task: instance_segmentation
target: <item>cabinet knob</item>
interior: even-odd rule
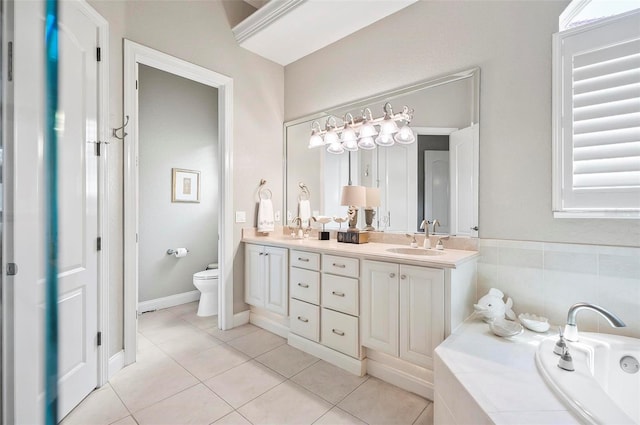
[[[479,227],[478,226],[474,226],[469,229],[471,230],[478,231],[479,229]]]
[[[309,288],[309,285],[304,283],[298,283],[297,285],[303,288]]]
[[[396,274],[394,273],[390,273],[389,276],[391,278],[395,278]]]
[[[298,257],[298,261],[304,262],[308,262],[310,261],[309,258]]]
[[[260,252],[259,255],[262,256],[265,254],[262,252]]]
[[[344,336],[345,334],[344,332],[336,329],[332,329],[332,331],[333,333],[338,335],[340,336]]]
[[[301,316],[297,316],[297,319],[302,322],[307,323],[309,320],[308,319]]]
[[[345,294],[341,292],[336,291],[332,291],[332,294],[340,297],[345,297]]]
[[[399,277],[403,280],[406,279],[406,275],[403,274]]]

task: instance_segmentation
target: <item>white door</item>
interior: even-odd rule
[[[260,245],[245,244],[245,302],[248,304],[261,307],[264,306],[265,292],[264,283],[266,279],[265,274],[264,247]]]
[[[363,274],[361,284],[361,307],[360,326],[362,341],[362,345],[391,355],[398,356],[398,265],[389,263],[369,261],[364,261],[362,270]]]
[[[436,229],[438,233],[448,234],[450,230],[450,176],[449,151],[438,151],[428,150],[424,152],[425,187],[424,206],[424,219],[432,221],[437,219],[441,226]]]
[[[386,221],[386,228],[381,224],[382,230],[391,231],[400,231],[405,232],[409,229],[418,230],[417,217],[417,146],[417,142],[409,145],[397,144],[390,148],[378,148],[378,177],[381,200],[379,221]]]
[[[265,306],[266,308],[279,314],[287,316],[288,314],[288,250],[284,248],[270,247],[265,247],[265,259],[267,270],[263,277],[267,280]]]
[[[469,127],[450,133],[450,152],[451,216],[451,233],[460,236],[478,237],[478,188],[479,172],[478,168],[479,160],[479,125],[475,124]]]
[[[58,139],[59,262],[58,266],[59,376],[59,394],[58,415],[60,420],[97,385],[97,311],[98,255],[97,246],[98,226],[97,160],[94,143],[97,139],[97,27],[76,2],[60,2],[60,45]],[[15,399],[14,410],[16,423],[43,423],[44,329],[44,286],[45,282],[44,249],[44,167],[41,152],[43,148],[43,112],[44,74],[42,32],[44,25],[43,2],[15,2],[15,18],[14,95],[15,101],[13,199],[14,211],[13,256],[19,268],[14,280],[14,349]]]
[[[401,265],[400,270],[400,357],[413,363],[433,369],[433,350],[444,340],[444,273],[443,269],[438,269]]]

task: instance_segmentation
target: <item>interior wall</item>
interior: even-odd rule
[[[285,67],[285,119],[290,120],[351,101],[429,78],[477,66],[481,67],[479,234],[481,238],[634,246],[640,246],[640,220],[554,219],[551,210],[551,37],[558,29],[558,17],[569,1],[421,1],[342,40]],[[357,69],[346,74],[345,62],[353,64]]]
[[[218,89],[140,64],[139,69],[139,182],[140,186],[139,207],[140,220],[139,231],[139,280],[138,301],[142,302],[196,290],[192,281],[193,273],[204,270],[208,263],[218,263],[218,222],[220,206],[218,188],[219,175],[218,140]],[[172,168],[200,171],[200,198],[198,203],[172,202]],[[178,258],[166,253],[167,249],[185,247],[190,251],[186,257]]]
[[[234,90],[233,160],[231,166],[234,195],[230,202],[234,202],[234,210],[247,211],[248,222],[235,224],[233,233],[234,255],[234,312],[245,310],[243,289],[244,275],[244,257],[240,245],[242,227],[252,225],[252,214],[255,208],[257,190],[261,177],[268,181],[276,205],[282,205],[282,123],[284,119],[284,74],[283,67],[239,47],[232,34],[228,16],[239,16],[231,12],[237,7],[243,8],[242,2],[171,0],[164,1],[112,0],[89,0],[90,4],[110,23],[110,108],[109,127],[122,126],[123,88],[123,37],[233,78]],[[113,138],[108,148],[109,168],[110,228],[109,232],[110,254],[110,355],[120,352],[123,344],[123,142]]]

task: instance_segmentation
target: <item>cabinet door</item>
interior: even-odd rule
[[[268,247],[264,247],[264,259],[266,266],[264,276],[266,280],[265,307],[269,310],[282,315],[288,315],[288,250],[284,248]]]
[[[264,247],[259,245],[245,244],[245,302],[248,304],[261,307],[264,306],[265,295],[264,274]]]
[[[433,351],[444,338],[444,270],[412,266],[400,265],[400,357],[415,364],[431,368],[433,367]]]
[[[399,266],[394,264],[370,261],[363,261],[363,274],[361,282],[361,313],[360,320],[362,345],[391,355],[398,356],[398,320],[399,316],[398,301],[398,274]]]

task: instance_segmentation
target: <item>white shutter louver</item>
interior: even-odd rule
[[[554,79],[554,109],[554,212],[598,212],[602,215],[640,217],[640,10],[554,35]],[[601,214],[608,211],[614,214]]]

